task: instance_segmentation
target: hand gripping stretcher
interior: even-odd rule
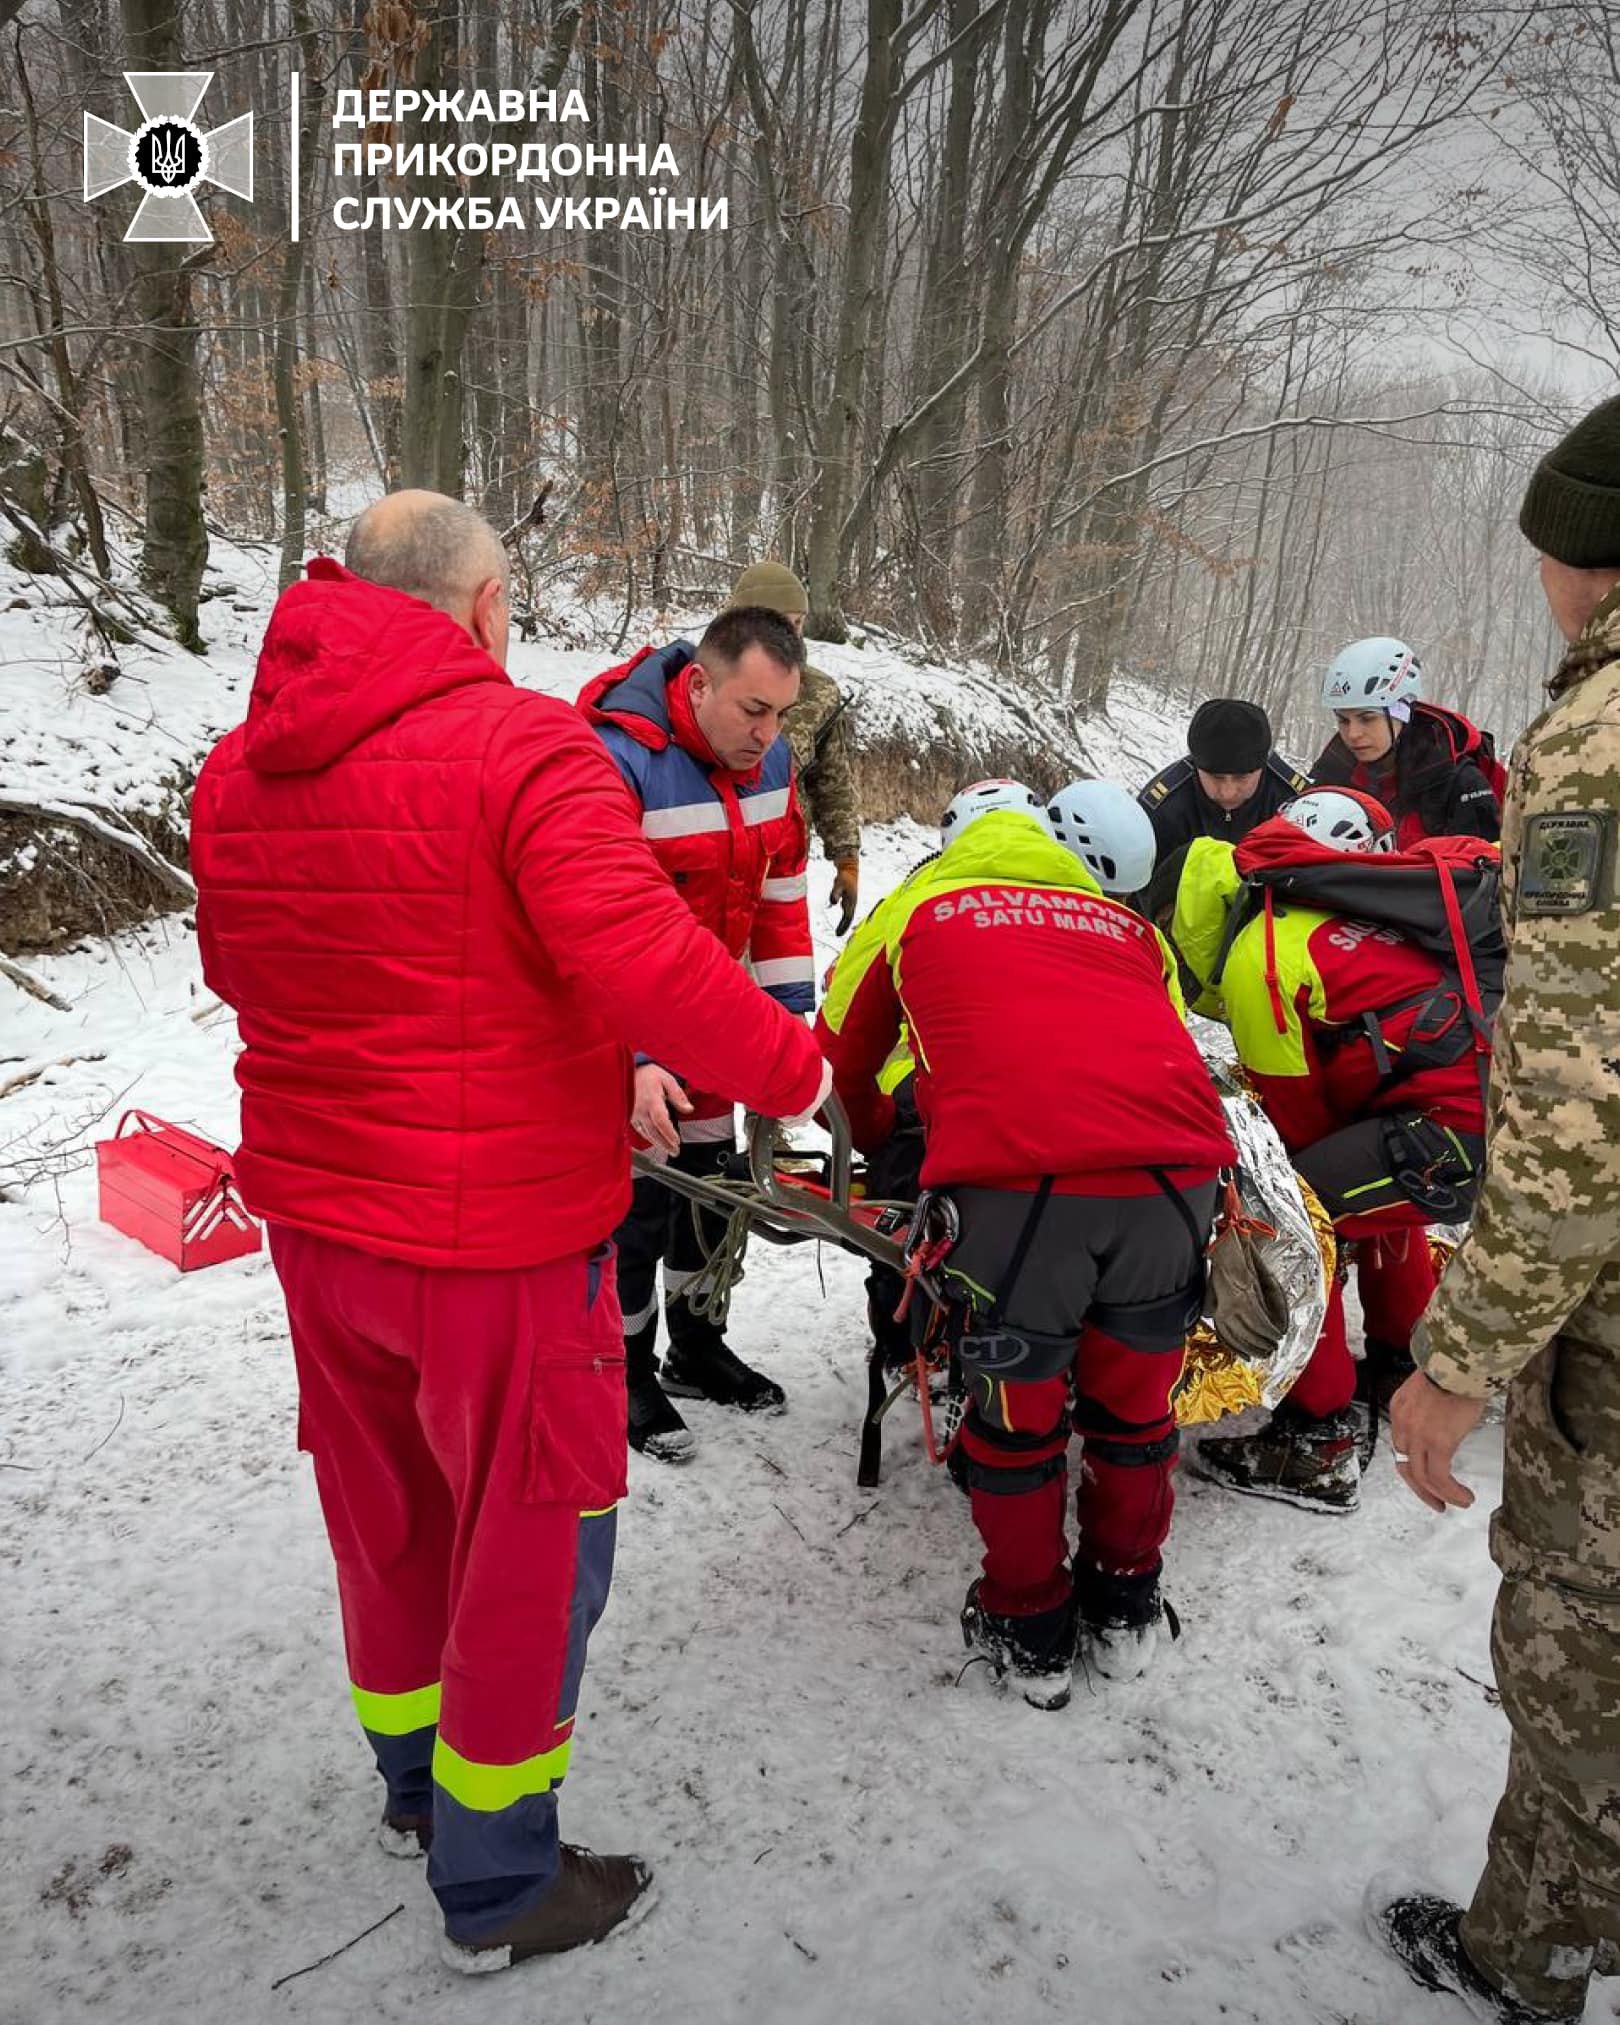
[[[684,1292],[693,1310],[723,1325],[750,1233],[778,1246],[823,1240],[887,1269],[906,1282],[905,1305],[924,1300],[929,1306],[912,1335],[921,1345],[915,1358],[893,1385],[876,1345],[869,1359],[867,1408],[862,1424],[856,1482],[866,1487],[879,1482],[882,1417],[899,1397],[916,1386],[923,1410],[925,1439],[932,1460],[944,1459],[933,1432],[929,1390],[947,1367],[944,1324],[949,1302],[939,1269],[954,1237],[954,1207],[947,1197],[924,1194],[919,1203],[873,1199],[862,1194],[847,1114],[836,1095],[829,1095],[822,1112],[831,1138],[830,1151],[801,1152],[780,1150],[775,1120],[751,1116],[745,1151],[718,1175],[691,1175],[640,1151],[632,1155],[636,1175],[653,1179],[690,1201],[695,1223],[702,1211],[725,1219],[724,1233]]]

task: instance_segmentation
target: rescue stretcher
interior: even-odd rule
[[[950,1386],[945,1320],[952,1301],[945,1265],[954,1211],[947,1195],[924,1195],[919,1203],[866,1197],[844,1107],[833,1094],[823,1108],[831,1146],[810,1153],[780,1148],[775,1120],[751,1118],[744,1152],[718,1175],[691,1175],[640,1151],[633,1156],[635,1171],[687,1199],[693,1209],[724,1220],[723,1232],[685,1293],[694,1308],[722,1325],[751,1235],[777,1246],[824,1241],[889,1270],[906,1285],[906,1304],[927,1303],[911,1332],[920,1347],[911,1365],[892,1377],[875,1347],[869,1358],[867,1405],[861,1429],[857,1482],[867,1487],[879,1482],[883,1418],[901,1396],[916,1391],[930,1461],[943,1462],[949,1442],[936,1440],[932,1397]],[[1239,1155],[1225,1195],[1222,1220],[1251,1235],[1280,1291],[1284,1316],[1275,1343],[1265,1355],[1241,1355],[1219,1341],[1207,1320],[1192,1334],[1176,1403],[1180,1425],[1206,1423],[1254,1405],[1275,1406],[1307,1363],[1323,1322],[1337,1256],[1331,1221],[1294,1169],[1259,1104],[1229,1064],[1210,1063]],[[959,1394],[946,1413],[960,1413]]]
[[[929,1267],[918,1222],[919,1203],[866,1197],[863,1170],[857,1167],[847,1113],[836,1095],[829,1095],[822,1112],[831,1145],[826,1151],[782,1151],[774,1119],[751,1117],[745,1150],[730,1170],[714,1176],[684,1173],[641,1151],[632,1156],[637,1175],[655,1179],[700,1210],[726,1219],[725,1232],[685,1291],[688,1303],[722,1323],[750,1234],[778,1246],[826,1240],[907,1280],[908,1299],[927,1301],[931,1312],[943,1317],[948,1298],[940,1276]],[[868,1359],[868,1399],[861,1430],[857,1483],[870,1487],[880,1480],[882,1417],[914,1385],[925,1402],[925,1438],[932,1453],[936,1449],[926,1399],[932,1373],[945,1367],[925,1352],[890,1385],[882,1359],[875,1351]]]

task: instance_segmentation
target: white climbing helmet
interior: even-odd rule
[[[1157,853],[1156,837],[1149,817],[1126,788],[1105,779],[1077,779],[1059,790],[1046,812],[1056,839],[1081,860],[1107,894],[1133,894],[1145,888],[1154,871]]]
[[[1051,831],[1046,808],[1029,787],[1007,779],[988,779],[973,783],[954,796],[948,805],[941,820],[941,847],[951,844],[977,817],[997,811],[1010,811],[1035,817],[1044,829]]]
[[[1411,646],[1394,637],[1376,636],[1359,639],[1341,650],[1327,670],[1323,685],[1323,705],[1332,710],[1388,710],[1403,718],[1407,713],[1404,707],[1422,692],[1422,665]]]
[[[1354,789],[1312,788],[1281,807],[1280,816],[1320,843],[1349,854],[1371,854],[1393,852],[1396,848],[1396,826],[1386,807],[1374,797]]]

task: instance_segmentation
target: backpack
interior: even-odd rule
[[[1472,762],[1485,779],[1495,798],[1499,814],[1504,807],[1508,784],[1507,768],[1497,753],[1494,737],[1461,714],[1434,704],[1420,703],[1413,706],[1414,717],[1420,713],[1431,722],[1449,743],[1453,765],[1465,759]]]
[[[1235,850],[1234,863],[1243,881],[1231,904],[1210,983],[1218,986],[1236,936],[1261,915],[1267,922],[1267,980],[1279,1033],[1287,1026],[1273,954],[1271,919],[1276,900],[1398,930],[1406,941],[1439,960],[1442,974],[1435,985],[1364,1014],[1346,1032],[1366,1037],[1383,1083],[1397,1082],[1426,1069],[1450,1066],[1472,1051],[1477,1060],[1483,1093],[1488,1081],[1494,1018],[1501,1001],[1507,954],[1500,905],[1500,855],[1497,846],[1469,837],[1426,838],[1398,854],[1347,854],[1318,843],[1279,817],[1261,826]],[[1385,1024],[1408,1011],[1416,1014],[1403,1046],[1393,1053],[1384,1035]]]

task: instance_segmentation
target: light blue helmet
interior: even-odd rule
[[[1077,779],[1060,790],[1046,811],[1055,837],[1086,865],[1106,893],[1132,894],[1145,888],[1153,873],[1157,855],[1156,839],[1150,818],[1127,789],[1114,782],[1100,779]]]

